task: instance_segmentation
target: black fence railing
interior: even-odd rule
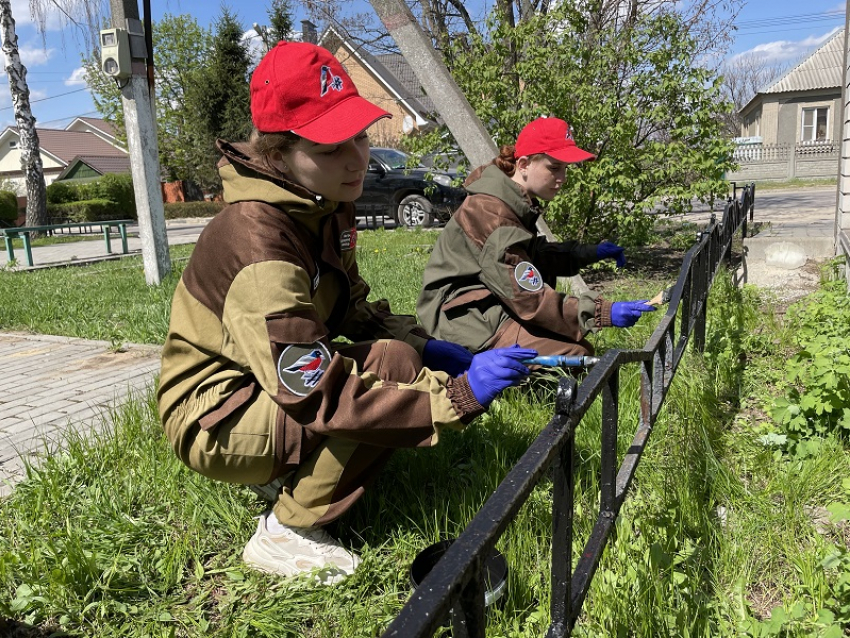
[[[669,289],[668,310],[642,350],[608,350],[578,386],[574,378],[564,377],[558,387],[553,417],[463,531],[413,593],[411,597],[384,633],[383,638],[419,638],[433,635],[449,617],[454,638],[485,637],[485,561],[538,482],[551,469],[554,476],[551,583],[551,622],[546,638],[570,636],[657,417],[691,335],[695,349],[704,348],[708,292],[724,258],[731,257],[732,240],[739,228],[745,237],[748,218],[753,219],[755,184],[740,189],[733,183],[733,196],[727,201],[721,221],[713,217],[685,257],[677,283]],[[595,400],[601,396],[602,411],[600,505],[596,521],[573,571],[574,434],[576,427]],[[639,424],[619,467],[617,458],[619,383],[621,365],[641,363]]]

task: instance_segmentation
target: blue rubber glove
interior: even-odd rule
[[[460,375],[468,370],[473,359],[472,353],[462,346],[453,342],[431,339],[424,345],[422,358],[424,366],[430,369],[444,371],[455,377]]]
[[[496,349],[483,352],[474,356],[468,372],[468,382],[474,396],[482,406],[487,407],[496,397],[499,393],[508,387],[515,385],[529,375],[531,371],[520,361],[537,356],[537,351],[514,346],[509,348]]]
[[[611,309],[611,316],[612,324],[617,327],[629,327],[634,325],[644,312],[656,311],[655,307],[647,304],[645,299],[641,301],[636,301],[614,302]]]
[[[609,241],[604,241],[597,246],[596,254],[598,259],[612,258],[616,260],[616,267],[621,268],[627,264],[623,248]]]

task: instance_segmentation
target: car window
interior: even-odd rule
[[[407,167],[408,154],[394,149],[376,149],[371,149],[371,153],[379,158],[384,163],[393,169],[402,169]]]

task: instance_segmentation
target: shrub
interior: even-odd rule
[[[70,222],[92,222],[123,219],[127,218],[126,211],[115,202],[104,199],[92,199],[90,200],[78,201],[48,206],[48,212],[52,218],[66,219]]]
[[[132,177],[128,172],[123,174],[106,174],[91,183],[95,192],[91,193],[86,199],[105,199],[116,203],[123,211],[122,218],[137,219],[135,198]]]
[[[204,217],[213,217],[227,205],[223,202],[209,201],[196,201],[191,202],[178,202],[168,203],[164,205],[164,215],[166,219],[174,219]]]
[[[795,339],[800,350],[785,361],[786,385],[785,396],[774,398],[771,414],[786,435],[795,440],[825,435],[834,431],[846,439],[850,436],[850,299],[846,292],[846,282],[839,280],[826,284],[818,291],[789,309],[787,316],[795,325]]]
[[[74,202],[102,200],[107,200],[113,202],[120,212],[116,218],[136,219],[137,215],[132,178],[128,172],[124,174],[106,174],[94,180],[85,182],[60,180],[52,183],[47,187],[47,203],[59,205]],[[55,217],[68,217],[62,213],[50,213]]]
[[[53,182],[46,187],[47,200],[48,204],[62,204],[67,202],[78,201],[79,199],[76,186],[70,182],[61,180]]]
[[[0,190],[0,220],[5,221],[10,221],[14,223],[17,219],[18,215],[18,211],[17,196],[14,192],[6,190]]]

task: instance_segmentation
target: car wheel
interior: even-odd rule
[[[413,194],[403,198],[399,204],[398,209],[398,220],[400,224],[409,228],[420,227],[428,227],[432,226],[434,219],[432,205],[423,195]]]

